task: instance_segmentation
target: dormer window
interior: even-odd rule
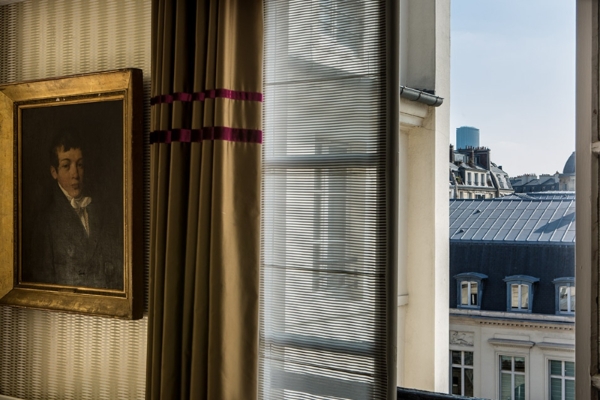
[[[576,297],[575,286],[575,279],[572,277],[563,277],[553,280],[555,287],[555,308],[557,314],[562,314],[573,315],[575,312]]]
[[[534,284],[538,283],[540,278],[537,278],[525,275],[515,275],[504,278],[504,280],[507,284],[507,311],[518,312],[527,312],[531,314],[534,295]]]
[[[487,275],[473,272],[468,272],[459,274],[454,277],[457,281],[457,308],[465,308],[480,309],[481,305],[481,300],[483,289],[483,280],[487,279]]]

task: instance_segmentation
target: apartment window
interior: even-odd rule
[[[499,185],[501,189],[504,189],[504,183],[501,175],[499,174],[497,174],[497,178]]]
[[[524,357],[508,356],[500,355],[500,400],[525,400],[525,377],[526,369]]]
[[[318,0],[319,9],[318,13],[319,19],[319,27],[321,32],[336,44],[340,44],[349,49],[357,55],[362,55],[363,45],[363,16],[354,12],[362,7],[361,1],[353,0],[347,0],[343,1],[337,0]]]
[[[575,312],[576,297],[575,286],[575,281],[573,277],[566,277],[553,280],[555,286],[555,296],[556,314],[574,314]]]
[[[472,308],[479,309],[481,305],[481,298],[483,290],[483,285],[482,280],[487,279],[487,275],[473,272],[459,274],[454,277],[457,281],[458,288],[457,295],[457,308]]]
[[[385,2],[305,0],[272,0],[265,3],[265,81],[263,167],[261,287],[260,398],[383,398],[388,390],[388,356],[391,340],[386,334],[386,311],[388,251],[386,166],[389,112],[385,100],[387,92],[385,30]]]
[[[540,280],[537,278],[524,275],[516,275],[514,276],[510,276],[504,279],[507,284],[507,310],[515,312],[532,312],[532,307],[534,295],[534,285]]]
[[[473,352],[467,351],[451,351],[451,394],[465,396],[473,396],[474,379],[473,362]]]
[[[550,400],[575,400],[575,367],[574,362],[568,361],[550,360]]]
[[[471,174],[469,171],[467,174],[467,184],[470,185],[472,184],[471,175]]]
[[[477,173],[474,174],[475,182],[475,186],[479,186],[479,174]]]

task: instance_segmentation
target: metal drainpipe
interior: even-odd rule
[[[441,106],[443,102],[443,98],[426,92],[424,91],[411,88],[401,85],[400,88],[400,97],[410,100],[422,103],[430,106],[437,107]]]

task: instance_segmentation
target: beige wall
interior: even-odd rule
[[[114,398],[144,398],[147,317],[137,321],[125,321],[36,310],[0,307],[0,394],[20,398]],[[146,134],[149,120],[150,28],[150,14],[151,4],[149,0],[36,0],[29,0],[21,3],[0,7],[0,83],[37,79],[129,67],[141,68],[144,72]]]

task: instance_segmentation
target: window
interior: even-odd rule
[[[475,182],[475,186],[479,186],[479,174],[477,173],[474,174]]]
[[[534,277],[523,275],[516,275],[514,276],[510,276],[504,279],[507,284],[507,311],[520,312],[532,312],[534,289],[534,284],[540,281],[539,279]]]
[[[504,356],[500,355],[500,400],[525,400],[525,357]]]
[[[481,305],[481,299],[483,288],[482,280],[487,279],[487,275],[473,272],[466,273],[462,273],[455,276],[458,285],[457,298],[457,308],[472,308],[479,309]]]
[[[363,27],[362,15],[355,12],[362,4],[356,0],[348,0],[344,1],[336,0],[319,0],[318,4],[319,6],[318,11],[320,32],[335,43],[340,44],[351,50],[358,55],[362,55]]]
[[[467,174],[467,184],[470,185],[472,184],[471,178],[471,174],[469,171]]]
[[[473,352],[467,351],[451,351],[451,394],[466,396],[473,396],[474,379],[473,364]]]
[[[574,362],[554,360],[550,360],[550,400],[575,400],[575,369]]]
[[[575,312],[576,297],[575,296],[575,282],[574,278],[570,277],[566,277],[553,280],[555,287],[556,297],[555,295],[556,303],[556,314],[574,314]]]
[[[265,83],[263,160],[261,289],[260,398],[382,398],[387,390],[388,354],[393,342],[386,333],[386,306],[381,303],[389,294],[386,273],[388,267],[387,190],[386,180],[388,125],[389,114],[385,100],[387,89],[384,36],[385,2],[273,0],[265,3]]]
[[[495,175],[497,176],[498,182],[501,189],[504,189],[504,183],[502,179],[502,176],[499,174]]]

